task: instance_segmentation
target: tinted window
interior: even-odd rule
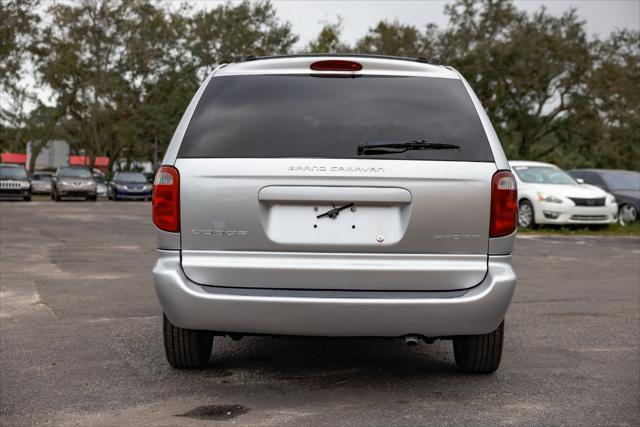
[[[603,171],[602,176],[611,190],[640,190],[640,172],[628,171]]]
[[[559,169],[550,167],[526,166],[515,166],[513,169],[521,180],[526,183],[555,184],[566,184],[571,185],[577,183],[567,173]]]
[[[91,178],[92,176],[91,172],[90,171],[85,169],[67,168],[63,168],[58,172],[58,176],[63,177],[86,178]]]
[[[585,183],[603,188],[606,187],[606,186],[602,179],[597,173],[593,172],[584,172],[583,174],[583,178],[585,182]]]
[[[118,182],[122,182],[143,183],[147,183],[147,180],[145,176],[141,173],[130,173],[124,172],[126,173],[118,173],[115,180]]]
[[[357,158],[357,145],[364,143],[385,143],[418,140],[459,145],[459,149],[448,150],[412,151],[387,155],[373,155],[366,158],[492,161],[493,157],[483,128],[470,98],[460,80],[442,78],[362,76],[357,78],[319,77],[292,75],[262,75],[258,76],[227,76],[211,79],[194,113],[179,151],[179,157],[186,158],[210,157],[243,158],[313,157],[328,158]]]
[[[5,179],[22,179],[27,180],[27,175],[25,169],[18,167],[0,167],[0,178]]]

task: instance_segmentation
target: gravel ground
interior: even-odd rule
[[[500,369],[490,376],[469,376],[456,371],[450,341],[409,348],[397,340],[367,339],[260,338],[216,339],[210,369],[190,372],[173,370],[165,361],[161,338],[161,312],[150,282],[155,243],[150,221],[150,204],[141,202],[63,202],[37,201],[30,203],[0,203],[0,425],[209,425],[213,423],[244,425],[477,425],[500,424],[531,425],[639,425],[640,413],[640,239],[616,237],[519,237],[514,262],[519,281],[514,302],[507,316],[505,349]]]

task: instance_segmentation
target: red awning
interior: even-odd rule
[[[26,164],[27,158],[26,154],[16,153],[1,153],[0,156],[0,162],[5,163],[22,164]]]
[[[69,165],[76,166],[89,166],[90,162],[90,158],[87,156],[69,156]],[[99,168],[100,166],[105,167],[109,165],[109,158],[105,156],[96,156],[94,166]]]

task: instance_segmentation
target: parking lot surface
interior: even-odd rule
[[[490,376],[465,375],[456,370],[450,341],[407,347],[398,340],[251,337],[237,341],[217,337],[209,370],[176,371],[165,362],[161,336],[161,312],[150,281],[156,243],[150,221],[150,204],[141,202],[38,202],[0,204],[0,425],[209,425],[213,423],[244,425],[477,425],[500,424],[529,425],[638,425],[640,394],[640,238],[519,237],[514,262],[519,281],[514,302],[506,318],[506,337],[502,366]]]

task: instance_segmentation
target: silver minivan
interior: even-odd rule
[[[501,360],[505,317],[517,281],[510,262],[516,231],[516,183],[492,125],[467,81],[453,68],[415,59],[352,55],[303,55],[282,57],[246,58],[218,67],[203,83],[188,107],[172,139],[153,183],[153,216],[158,242],[158,258],[153,271],[155,288],[164,312],[164,339],[167,361],[176,368],[204,367],[209,363],[214,336],[275,335],[362,337],[397,337],[414,346],[418,341],[452,340],[456,364],[467,373],[495,372]]]

